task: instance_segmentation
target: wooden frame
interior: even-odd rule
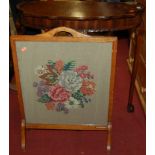
[[[34,36],[18,35],[11,36],[11,43],[13,58],[15,72],[16,82],[18,93],[18,97],[21,116],[21,145],[22,149],[25,149],[25,130],[28,129],[57,129],[78,130],[104,130],[108,132],[107,146],[107,150],[111,150],[111,131],[112,127],[111,120],[112,115],[113,97],[114,91],[115,71],[116,58],[117,48],[117,38],[115,37],[90,37],[73,30],[69,28],[64,27],[60,27],[52,30],[43,34]],[[61,42],[65,42],[67,44],[71,42],[74,43],[78,42],[83,43],[111,43],[112,47],[111,50],[111,60],[110,65],[111,63],[110,74],[110,82],[108,94],[109,94],[108,99],[108,106],[107,112],[108,110],[107,121],[107,125],[93,124],[63,124],[38,123],[33,123],[27,122],[26,116],[25,115],[25,111],[23,95],[24,90],[22,89],[21,82],[20,68],[19,59],[17,53],[17,44],[15,44],[19,41],[30,42],[44,42],[42,43],[51,42],[57,43]],[[66,32],[71,34],[73,36],[67,37],[66,36],[56,37],[55,35],[60,32]],[[25,49],[21,49],[23,53]]]

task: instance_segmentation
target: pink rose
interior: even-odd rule
[[[78,73],[82,71],[84,71],[88,69],[88,66],[83,65],[78,67],[74,70]]]
[[[62,103],[66,101],[70,98],[71,95],[70,95],[69,91],[65,90],[64,88],[57,84],[57,85],[50,87],[49,90],[48,96],[50,96],[54,102],[61,102]]]
[[[81,72],[80,77],[84,79],[85,78],[87,78],[87,74],[83,73],[82,74]]]
[[[94,77],[94,75],[92,75],[88,72],[89,73],[81,73],[80,76],[82,79],[86,78],[91,79],[89,78],[93,79]]]

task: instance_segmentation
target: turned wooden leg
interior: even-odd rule
[[[108,132],[107,145],[107,150],[110,151],[111,149],[111,133],[112,125],[109,121],[108,126]]]
[[[25,120],[22,120],[21,123],[21,147],[24,152],[25,150]]]
[[[133,102],[133,97],[134,93],[135,83],[137,73],[137,69],[138,63],[137,64],[138,60],[138,51],[136,50],[137,46],[137,34],[135,30],[132,34],[132,50],[134,50],[134,61],[132,71],[130,84],[129,95],[127,109],[128,112],[134,112],[134,106],[132,102]]]

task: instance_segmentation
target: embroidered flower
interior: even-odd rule
[[[55,110],[59,112],[63,111],[64,113],[68,113],[70,109],[84,108],[86,103],[90,103],[91,102],[91,98],[90,98],[95,92],[95,83],[93,82],[94,76],[91,72],[88,71],[88,66],[84,65],[77,67],[76,66],[76,61],[72,60],[71,60],[64,64],[63,60],[59,60],[55,62],[52,60],[48,60],[48,62],[46,65],[38,66],[35,71],[36,74],[40,80],[38,81],[33,82],[33,86],[37,89],[38,102],[43,103],[47,110]],[[91,79],[92,81],[89,80]]]
[[[81,78],[76,72],[72,71],[64,71],[60,74],[59,79],[59,84],[65,88],[69,91],[71,92],[75,92],[81,88],[82,84],[82,80]]]
[[[70,96],[70,93],[61,86],[57,84],[58,85],[51,86],[49,89],[48,96],[52,98],[51,99],[55,102],[61,102],[62,103],[68,100]]]
[[[37,86],[37,95],[40,97],[45,94],[47,94],[49,90],[49,86],[47,85],[42,81],[41,80]],[[43,83],[44,83],[44,84],[43,85]]]
[[[40,76],[45,74],[48,73],[49,73],[49,72],[46,66],[38,66],[35,71],[36,75]]]
[[[56,111],[61,112],[59,111],[64,111],[65,107],[65,105],[61,103],[58,103],[56,106]]]
[[[86,81],[84,80],[82,84],[82,86],[80,90],[82,94],[83,93],[85,95],[91,95],[95,93],[95,86],[96,84],[92,81]]]
[[[83,73],[81,73],[80,76],[82,79],[87,78],[87,74]]]
[[[70,97],[69,100],[64,103],[64,104],[67,109],[75,109],[80,108],[80,102],[76,99],[72,97]]]
[[[47,109],[49,110],[53,110],[55,107],[55,103],[54,102],[50,102],[45,104]]]
[[[79,72],[84,71],[88,69],[88,66],[83,65],[78,67],[74,70],[79,73]]]
[[[58,60],[57,62],[56,60],[55,68],[59,74],[62,72],[64,66],[64,62],[62,60]]]
[[[61,103],[58,103],[56,106],[56,111],[61,112],[62,111],[67,114],[69,111],[69,109],[65,107],[65,105]]]

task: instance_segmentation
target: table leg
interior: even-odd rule
[[[133,37],[131,38],[133,39],[132,42],[132,48],[133,46],[132,50],[134,50],[134,61],[132,71],[130,84],[129,95],[127,109],[128,112],[134,112],[134,106],[132,102],[133,102],[133,97],[134,93],[135,83],[137,73],[138,63],[138,58],[137,43],[137,32],[135,31],[133,31],[132,34]]]

